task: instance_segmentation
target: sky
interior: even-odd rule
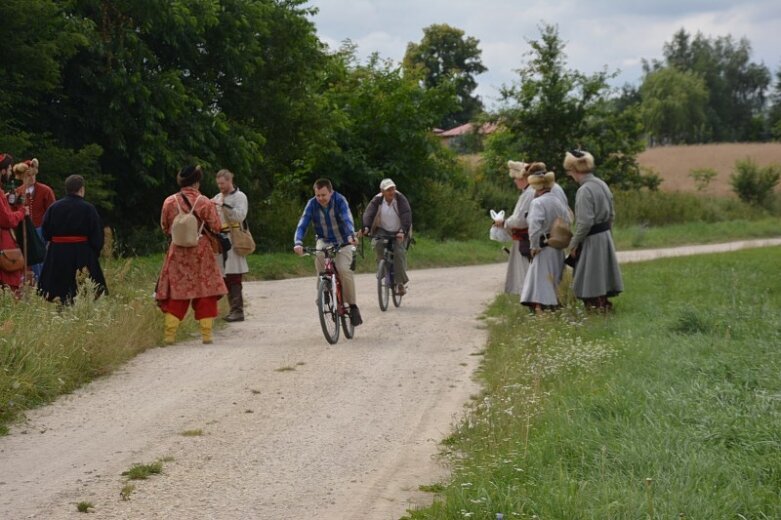
[[[752,62],[765,64],[774,76],[781,67],[781,0],[548,0],[311,0],[307,5],[320,10],[313,18],[320,39],[336,50],[346,38],[358,45],[359,56],[364,58],[374,52],[397,62],[402,60],[408,42],[420,42],[423,28],[436,23],[445,23],[460,29],[479,40],[483,64],[490,70],[476,77],[479,85],[476,91],[488,108],[496,105],[501,85],[510,85],[517,80],[516,70],[524,65],[529,48],[528,41],[539,38],[539,26],[544,23],[558,26],[560,36],[565,42],[568,68],[590,73],[606,70],[620,73],[611,83],[617,87],[627,83],[639,85],[642,75],[642,59],[661,59],[663,46],[680,27],[693,34],[699,31],[710,37],[731,35],[736,39],[746,37],[752,45]]]

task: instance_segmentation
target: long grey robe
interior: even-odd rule
[[[248,210],[248,203],[246,195],[237,188],[232,193],[225,195],[219,193],[213,197],[213,201],[219,204],[224,204],[221,208],[217,206],[217,212],[223,227],[233,223],[242,223],[246,218]],[[224,262],[222,254],[216,255],[217,262],[223,275],[230,274],[243,274],[248,272],[248,264],[246,258],[236,254],[234,250],[230,249],[227,256],[227,260]]]
[[[518,241],[513,240],[511,246],[505,284],[505,293],[510,294],[520,295],[529,265],[528,259],[522,256],[519,250]],[[511,216],[506,219],[504,223],[504,227],[509,234],[513,228],[527,228],[526,214],[534,197],[534,189],[528,186],[520,195]]]
[[[615,213],[612,193],[606,183],[592,174],[588,174],[584,177],[576,194],[575,212],[576,228],[569,248],[580,247],[577,267],[574,274],[573,289],[576,296],[581,299],[605,296],[614,296],[623,291],[623,284],[611,230],[588,236],[591,225],[614,221]]]
[[[558,306],[558,296],[556,290],[561,280],[564,264],[564,252],[548,246],[543,248],[533,259],[524,282],[521,297],[521,303],[525,305],[538,304],[549,306]],[[550,232],[556,218],[560,218],[569,224],[571,222],[569,210],[555,193],[549,192],[543,194],[532,201],[527,218],[532,249],[538,249],[540,245],[540,239]]]

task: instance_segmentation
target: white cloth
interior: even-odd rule
[[[539,304],[546,306],[558,306],[557,288],[561,280],[564,264],[564,252],[551,247],[544,247],[534,258],[530,265],[521,294],[521,303],[526,305]],[[569,223],[571,222],[568,208],[561,202],[560,198],[549,192],[534,199],[531,204],[527,218],[532,249],[540,249],[540,239],[549,233],[556,218],[560,218]]]
[[[520,295],[522,289],[529,265],[529,261],[520,253],[517,239],[511,245],[505,284],[505,293],[510,294]],[[534,189],[528,186],[519,197],[512,214],[504,223],[505,228],[509,233],[514,228],[518,228],[523,229],[528,227],[526,216],[530,205],[534,197]]]
[[[236,223],[241,224],[246,218],[248,210],[248,203],[246,195],[237,188],[233,192],[227,195],[220,193],[212,198],[215,203],[224,205],[216,208],[223,227]],[[228,251],[227,261],[223,261],[223,254],[216,255],[217,261],[223,276],[227,274],[243,274],[249,271],[246,258],[238,255],[232,249]]]
[[[397,208],[395,199],[392,200],[390,204],[385,200],[383,199],[380,204],[379,213],[380,217],[379,222],[379,227],[388,232],[396,232],[402,229],[401,223]]]

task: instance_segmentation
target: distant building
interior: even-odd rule
[[[465,153],[479,151],[482,149],[482,142],[483,136],[490,134],[497,130],[497,123],[484,123],[478,127],[472,123],[467,123],[448,130],[438,129],[434,128],[433,133],[442,140],[442,144],[459,153]]]

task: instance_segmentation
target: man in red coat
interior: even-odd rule
[[[14,172],[17,177],[21,177],[22,185],[16,188],[16,207],[23,205],[29,208],[29,213],[32,219],[37,232],[41,238],[43,237],[41,228],[45,212],[56,200],[53,190],[47,185],[37,181],[38,167],[39,163],[37,159],[33,158],[32,160],[25,161],[14,166]],[[31,266],[36,279],[40,279],[43,263],[39,263]]]

